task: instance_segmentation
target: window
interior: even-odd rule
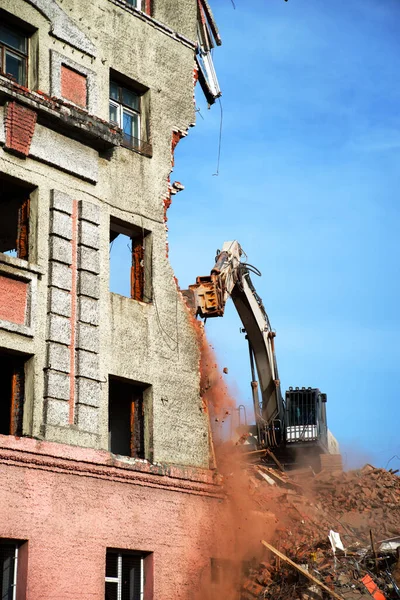
[[[142,0],[125,0],[127,4],[128,4],[140,10],[142,9]]]
[[[21,569],[18,566],[19,558],[19,554],[22,550],[22,567],[25,562],[27,551],[27,545],[20,541],[14,540],[8,540],[0,539],[0,578],[1,600],[17,600],[17,589],[23,593],[22,582],[19,582],[17,576]]]
[[[109,377],[109,448],[112,453],[124,456],[129,456],[137,458],[144,458],[145,454],[144,441],[144,403],[143,393],[146,386],[134,384],[132,382]]]
[[[118,125],[123,130],[124,136],[124,140],[128,146],[134,146],[138,145],[140,134],[140,96],[136,93],[111,81],[110,84],[110,121]]]
[[[28,41],[27,37],[17,30],[5,25],[0,25],[0,51],[1,69],[2,73],[12,76],[16,82],[24,86],[27,86],[27,70],[28,48]]]
[[[152,252],[151,248],[152,240],[150,232],[112,218],[110,222],[110,291],[126,296],[139,301],[150,303],[152,299]]]
[[[105,584],[105,600],[144,600],[151,595],[146,593],[146,579],[150,579],[152,575],[149,571],[152,567],[151,562],[151,554],[133,551],[124,551],[108,549],[106,555]]]
[[[25,359],[17,355],[0,352],[1,371],[0,402],[0,434],[18,436],[22,435],[24,401],[25,395]]]
[[[209,104],[213,104],[217,98],[221,96],[221,92],[214,66],[212,56],[212,51],[215,43],[220,46],[221,40],[214,19],[207,2],[199,0],[198,5],[198,13],[197,34],[198,40],[196,56],[199,73],[199,81],[207,100]]]
[[[127,83],[121,83],[115,80],[111,79],[110,84],[109,117],[111,122],[123,130],[123,142],[126,147],[138,151],[148,156],[152,156],[152,151],[151,144],[145,140],[149,137],[146,129],[145,110],[146,107],[145,96],[148,96],[144,87],[137,85],[131,86]]]
[[[4,176],[0,178],[0,251],[25,260],[29,260],[29,228],[30,206],[30,195],[33,189],[32,187],[19,181]]]

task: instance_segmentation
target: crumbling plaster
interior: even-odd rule
[[[24,421],[24,433],[64,443],[108,449],[108,374],[151,385],[147,411],[148,427],[151,432],[146,453],[149,459],[187,465],[208,467],[208,434],[207,415],[203,412],[199,395],[199,356],[195,335],[173,277],[173,272],[166,255],[166,232],[163,216],[163,200],[168,192],[168,178],[171,168],[171,139],[173,130],[184,132],[194,121],[193,86],[194,48],[108,0],[86,3],[70,0],[60,0],[60,5],[97,47],[96,59],[50,36],[48,21],[30,5],[20,0],[4,0],[4,8],[39,28],[39,90],[50,94],[50,51],[54,50],[94,73],[98,87],[97,117],[108,120],[108,96],[110,68],[147,87],[150,95],[150,130],[154,157],[149,158],[122,147],[97,158],[96,175],[85,181],[73,162],[80,157],[78,145],[68,171],[39,162],[32,157],[21,159],[0,151],[0,167],[2,171],[38,186],[37,224],[37,263],[45,271],[38,282],[38,298],[36,318],[36,333],[28,351],[35,355],[34,399],[29,422]],[[98,425],[85,429],[76,425],[60,426],[43,422],[43,370],[46,364],[47,315],[49,254],[50,200],[52,190],[66,193],[75,200],[93,203],[100,208],[99,274],[95,276],[99,286],[100,321],[99,326],[100,343],[99,368],[101,382],[98,407]],[[153,276],[154,300],[152,304],[144,304],[109,293],[109,223],[110,215],[151,231],[153,238]],[[180,27],[183,35],[195,40],[196,0],[181,0],[179,12],[172,7],[165,13],[161,2],[155,0],[153,16],[160,21],[165,18],[169,27]],[[23,343],[0,332],[0,345],[28,350]]]

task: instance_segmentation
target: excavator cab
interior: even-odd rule
[[[328,429],[327,429],[326,406],[327,398],[326,394],[321,393],[318,388],[291,388],[286,392],[285,399],[285,440],[288,445],[303,445],[306,443],[317,444],[324,449],[328,446],[327,436]]]

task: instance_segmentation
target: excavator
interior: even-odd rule
[[[184,292],[189,306],[197,318],[206,319],[224,316],[226,301],[231,298],[241,320],[248,343],[252,379],[251,383],[252,395],[255,418],[254,436],[260,449],[274,450],[270,454],[288,469],[300,466],[310,466],[316,471],[321,470],[321,455],[333,455],[340,456],[337,442],[327,427],[327,419],[326,408],[327,396],[317,388],[289,388],[284,397],[282,395],[275,350],[275,335],[262,301],[253,284],[250,274],[262,275],[257,269],[243,260],[245,254],[237,241],[230,241],[223,244],[222,250],[218,251],[210,275],[197,277],[196,282]]]

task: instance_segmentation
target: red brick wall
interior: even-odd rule
[[[25,318],[27,299],[28,284],[5,276],[0,276],[0,319],[18,324],[25,324]]]
[[[37,113],[15,102],[10,102],[7,107],[5,123],[6,139],[5,148],[13,151],[18,154],[25,156],[28,156],[37,118]]]
[[[87,79],[85,75],[80,74],[64,65],[61,65],[61,94],[63,98],[83,107],[87,108]]]

